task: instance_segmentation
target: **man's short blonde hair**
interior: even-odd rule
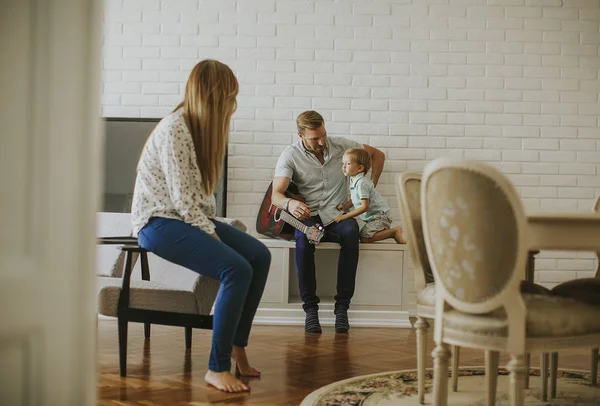
[[[361,148],[351,148],[345,151],[345,155],[349,157],[355,161],[358,165],[362,165],[364,168],[364,174],[368,173],[368,172],[371,167],[371,157],[369,153],[365,149]]]
[[[315,130],[319,128],[324,125],[324,120],[322,116],[318,112],[311,110],[305,111],[298,116],[296,121],[297,123],[298,132],[304,136],[305,130]]]

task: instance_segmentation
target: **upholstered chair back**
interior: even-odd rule
[[[517,308],[525,309],[519,291],[519,284],[526,261],[525,218],[519,197],[513,186],[498,170],[480,162],[444,158],[433,162],[427,166],[423,179],[422,194],[422,214],[427,252],[436,281],[436,289],[442,288],[437,297],[438,302],[442,298],[453,307],[463,312],[484,313],[506,306],[508,302],[516,301]]]
[[[97,237],[106,237],[131,236],[133,229],[131,217],[130,213],[118,213],[100,212],[96,214],[97,220]],[[121,277],[124,264],[125,255],[117,245],[97,245],[97,269],[96,274],[100,276]]]
[[[408,244],[412,260],[416,269],[415,276],[415,285],[417,292],[421,290],[429,283],[435,282],[427,255],[423,232],[421,216],[421,173],[415,172],[407,172],[398,176],[397,183],[397,191],[403,226],[403,235]]]

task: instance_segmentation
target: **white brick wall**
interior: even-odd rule
[[[327,120],[328,134],[345,136],[381,148],[388,156],[379,188],[398,215],[392,182],[398,172],[422,169],[429,160],[446,155],[485,160],[505,172],[517,186],[528,210],[588,211],[600,190],[599,70],[600,66],[600,0],[413,0],[347,0],[106,0],[103,99],[104,117],[163,117],[180,100],[189,71],[198,60],[213,57],[231,65],[241,82],[239,108],[233,119],[230,153],[228,213],[253,226],[258,206],[282,148],[295,139],[294,117],[310,107],[319,110]],[[550,284],[576,276],[588,275],[594,261],[588,253],[547,253],[538,263],[540,281]]]

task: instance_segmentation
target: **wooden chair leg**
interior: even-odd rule
[[[439,343],[432,353],[434,360],[434,380],[433,403],[436,406],[447,406],[448,390],[448,362],[451,354],[450,352],[449,345],[444,343]]]
[[[141,268],[142,280],[144,280],[149,281],[150,279],[148,259],[147,252],[143,250],[140,254]],[[144,325],[144,330],[145,338],[148,339],[150,338],[150,322],[145,322]]]
[[[550,363],[549,367],[550,371],[550,398],[556,398],[557,388],[557,383],[558,361],[558,352],[552,352],[550,359]]]
[[[417,319],[414,325],[416,331],[417,351],[417,368],[418,372],[417,376],[418,382],[418,398],[419,404],[424,404],[425,381],[427,338],[429,327],[427,320],[421,317],[417,316]]]
[[[118,330],[119,352],[119,358],[120,376],[125,378],[126,374],[127,347],[128,325],[128,321],[122,318],[118,318]]]
[[[416,331],[417,351],[417,365],[418,373],[417,377],[418,381],[418,399],[420,405],[424,404],[425,380],[427,340],[427,336],[429,328],[429,324],[425,318],[417,316],[417,319],[414,325]]]
[[[593,387],[597,386],[598,371],[599,353],[599,348],[594,348],[593,350],[592,348],[591,365],[591,386]]]
[[[451,376],[452,378],[451,383],[453,392],[457,392],[458,382],[458,372],[460,353],[460,347],[452,344],[451,348],[452,358],[452,367]]]
[[[191,349],[192,343],[192,327],[187,327],[186,325],[185,330],[185,344],[187,349]]]
[[[528,353],[526,355],[526,361],[527,373],[525,377],[525,389],[529,389],[530,385],[530,377],[531,359],[531,355],[532,354]]]
[[[509,395],[510,393],[511,406],[524,406],[525,394],[525,375],[527,372],[525,362],[525,354],[517,354],[519,355],[512,354],[511,359],[507,367],[510,372]]]
[[[499,361],[499,352],[486,350],[485,353],[485,362],[486,384],[486,394],[487,392],[486,405],[489,406],[494,406],[496,397],[497,385],[497,381]]]
[[[549,353],[540,353],[540,376],[541,380],[540,391],[540,397],[543,401],[547,401],[548,387],[548,371],[549,357]]]

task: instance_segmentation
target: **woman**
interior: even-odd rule
[[[214,219],[216,206],[213,192],[217,186],[227,148],[230,119],[235,110],[239,85],[231,69],[225,64],[209,59],[197,64],[192,71],[186,86],[184,100],[174,111],[160,122],[147,140],[139,161],[132,208],[133,224],[140,246],[171,262],[181,265],[203,275],[221,280],[221,286],[215,303],[212,347],[205,381],[222,391],[237,392],[249,389],[230,372],[232,358],[236,363],[236,372],[246,376],[260,376],[259,372],[250,366],[245,351],[252,322],[265,286],[271,259],[269,250],[252,236]]]

